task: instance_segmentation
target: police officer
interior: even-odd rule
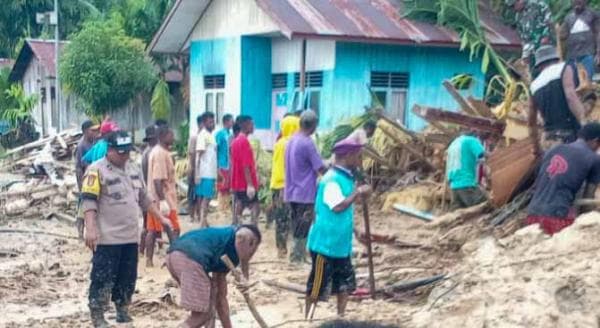
[[[89,307],[94,327],[109,327],[104,315],[111,295],[117,311],[116,321],[120,323],[133,321],[127,312],[135,286],[137,276],[138,246],[140,209],[149,211],[168,226],[170,222],[161,214],[153,200],[149,198],[140,170],[129,159],[129,153],[132,148],[132,138],[125,132],[114,132],[107,138],[108,150],[106,157],[94,163],[87,169],[82,186],[82,205],[85,217],[85,226],[86,230],[85,243],[93,252],[91,278],[89,293]]]

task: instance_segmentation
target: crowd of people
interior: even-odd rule
[[[353,227],[353,204],[370,193],[372,189],[356,178],[361,162],[361,150],[367,138],[373,135],[375,124],[369,121],[362,130],[335,144],[333,148],[334,158],[328,161],[321,158],[313,137],[318,125],[318,116],[312,109],[286,115],[280,123],[281,131],[274,146],[271,181],[259,181],[254,152],[249,139],[254,131],[253,119],[245,114],[235,118],[228,114],[222,117],[220,130],[216,131],[215,115],[208,111],[197,117],[197,131],[188,142],[188,203],[190,218],[197,228],[182,233],[174,161],[171,152],[175,140],[173,131],[165,121],[159,120],[145,129],[144,148],[139,165],[130,160],[130,152],[134,146],[130,135],[108,118],[98,126],[87,120],[82,125],[83,137],[76,150],[76,168],[80,197],[78,208],[78,230],[85,243],[93,252],[89,294],[89,307],[94,327],[109,327],[104,315],[111,300],[115,305],[117,322],[131,322],[128,309],[135,287],[139,255],[146,257],[146,267],[154,266],[155,247],[163,246],[165,234],[169,244],[165,263],[172,277],[181,287],[181,306],[191,313],[181,326],[200,327],[219,317],[223,327],[231,327],[227,298],[227,286],[225,277],[229,270],[220,257],[227,256],[235,266],[239,265],[246,280],[236,286],[243,291],[249,287],[249,262],[263,239],[258,219],[262,207],[257,196],[260,188],[271,188],[273,196],[267,226],[275,220],[277,253],[280,258],[288,257],[288,238],[292,236],[289,260],[294,265],[312,262],[312,269],[307,274],[307,307],[332,293],[338,295],[338,312],[343,315],[348,295],[356,288],[351,260]],[[218,196],[219,210],[232,220],[229,226],[215,226],[209,216],[209,204]],[[244,210],[250,211],[250,221],[244,224]],[[142,231],[138,229],[140,215],[143,219]]]

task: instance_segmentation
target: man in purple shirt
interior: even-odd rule
[[[285,154],[285,178],[284,201],[290,205],[292,212],[293,238],[294,242],[293,249],[290,256],[290,261],[294,263],[301,263],[305,261],[306,249],[306,239],[311,225],[314,218],[314,205],[317,187],[317,179],[319,174],[323,174],[326,170],[325,166],[318,152],[315,143],[310,137],[316,130],[318,122],[318,118],[315,112],[311,110],[305,110],[300,117],[300,124],[301,130],[293,136],[288,142]]]

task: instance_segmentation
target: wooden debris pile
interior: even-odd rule
[[[22,217],[48,216],[55,212],[63,214],[62,220],[74,221],[77,199],[77,188],[75,174],[75,165],[72,159],[76,146],[82,134],[75,130],[66,130],[56,135],[35,141],[31,143],[9,150],[0,162],[0,217],[8,218],[13,217]]]
[[[518,193],[521,182],[533,173],[532,169],[537,158],[533,155],[533,142],[529,140],[526,119],[528,106],[521,102],[514,102],[512,111],[503,118],[497,110],[488,106],[484,101],[470,97],[464,97],[448,80],[442,84],[460,107],[460,112],[418,105],[412,108],[413,112],[428,123],[428,128],[421,132],[411,131],[400,123],[390,119],[381,111],[376,111],[379,118],[378,128],[370,146],[365,153],[369,160],[368,164],[377,191],[384,194],[382,203],[391,208],[394,198],[405,198],[404,194],[413,192],[411,184],[420,184],[429,191],[405,204],[416,209],[437,212],[444,212],[450,200],[450,195],[445,178],[446,151],[450,143],[463,132],[472,132],[484,138],[491,158],[490,163],[491,172],[490,176],[491,198],[494,206],[501,207],[509,201]],[[410,183],[402,183],[408,177],[418,176]]]

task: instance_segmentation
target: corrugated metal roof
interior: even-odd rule
[[[457,46],[460,41],[458,35],[449,29],[424,22],[415,21],[403,18],[403,0],[254,0],[263,11],[275,22],[286,37],[305,37],[354,40],[359,41],[389,43],[435,45],[440,46]],[[177,53],[183,51],[187,39],[207,8],[213,0],[177,0],[175,4],[149,46],[149,51],[159,53]],[[492,44],[500,47],[519,48],[521,43],[516,31],[502,23],[498,15],[494,13],[487,0],[479,0],[481,22]]]
[[[438,45],[459,43],[458,34],[445,28],[427,23],[413,21],[402,17],[402,0],[255,0],[258,4],[280,27],[283,33],[289,38],[296,36],[304,36],[327,37],[400,43],[410,43]],[[515,31],[502,23],[486,1],[479,1],[481,21],[492,44],[497,46],[514,47],[520,47],[520,39]]]
[[[48,40],[27,39],[18,55],[8,79],[12,81],[17,81],[21,79],[28,66],[32,56],[34,56],[40,61],[46,72],[48,77],[55,77],[55,45],[54,41]],[[62,40],[59,45],[61,50],[62,50],[67,42]]]

